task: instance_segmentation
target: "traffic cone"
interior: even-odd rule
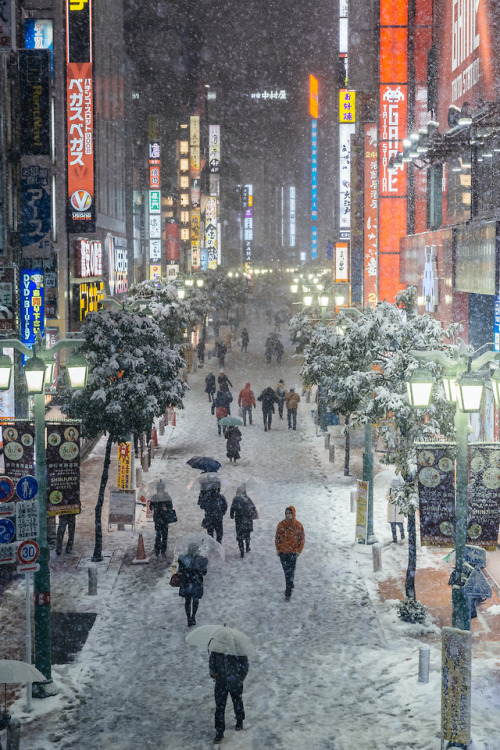
[[[149,559],[146,555],[143,538],[143,534],[141,532],[138,538],[138,545],[137,549],[136,558],[132,560],[132,564],[136,564],[149,563]]]
[[[173,428],[174,427],[176,426],[176,414],[175,410],[172,410],[172,418],[171,422]]]
[[[157,431],[155,426],[153,426],[152,433],[152,439],[155,447],[158,447],[158,438]]]

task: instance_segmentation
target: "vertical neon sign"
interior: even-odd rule
[[[317,222],[318,218],[317,201],[317,172],[318,168],[317,155],[317,132],[318,125],[317,121],[318,115],[318,80],[312,75],[310,75],[310,114],[312,118],[311,125],[311,259],[317,258]]]

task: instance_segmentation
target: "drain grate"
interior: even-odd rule
[[[96,613],[66,613],[52,612],[51,618],[52,634],[52,638],[51,651],[53,664],[64,664],[73,661],[75,656],[83,646],[94,623],[97,615]]]

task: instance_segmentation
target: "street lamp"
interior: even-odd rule
[[[419,361],[435,361],[443,367],[444,373],[443,377],[446,399],[457,404],[454,421],[456,434],[456,489],[455,512],[456,516],[455,535],[455,568],[450,580],[452,584],[452,626],[464,630],[470,630],[471,609],[470,600],[464,591],[464,582],[462,576],[464,566],[467,529],[468,454],[468,413],[479,412],[485,379],[477,372],[487,364],[498,360],[498,354],[489,350],[473,361],[472,355],[460,355],[460,360],[452,360],[439,350],[412,351],[412,355]],[[495,399],[499,397],[498,388],[500,381],[497,369],[491,379]],[[427,403],[416,404],[412,399],[413,389],[408,387],[410,405],[425,408],[430,401],[430,389]],[[430,383],[433,377],[429,371],[424,370],[427,374]],[[420,368],[409,378],[410,383]]]
[[[34,576],[34,593],[35,603],[34,614],[35,636],[35,665],[46,679],[44,683],[33,683],[33,697],[45,698],[58,692],[53,685],[51,671],[51,626],[49,548],[47,537],[47,496],[46,473],[45,420],[45,405],[44,386],[49,358],[57,351],[64,348],[79,348],[85,343],[85,339],[61,339],[48,351],[41,346],[41,337],[37,338],[32,350],[17,339],[0,339],[0,346],[7,348],[14,348],[29,358],[24,367],[24,372],[29,393],[34,396],[35,452],[35,476],[38,486],[37,496],[39,505],[39,529],[38,542],[40,550],[39,561],[39,569]],[[3,353],[0,357],[0,390],[7,390],[11,375],[6,374],[8,369],[12,372],[13,363]],[[84,366],[81,356],[77,368],[82,376],[82,369],[87,369],[86,360]],[[86,382],[86,373],[79,382]]]

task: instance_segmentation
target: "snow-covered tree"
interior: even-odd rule
[[[207,271],[205,277],[204,291],[209,301],[210,307],[216,311],[221,321],[224,318],[228,320],[233,317],[240,321],[241,317],[240,309],[247,302],[251,292],[247,278],[241,275],[235,275],[229,276],[226,270],[219,269]]]
[[[150,280],[146,280],[131,287],[127,303],[144,301],[144,305],[150,309],[153,317],[166,337],[171,346],[184,344],[186,339],[186,331],[195,325],[199,316],[199,309],[188,299],[181,300],[174,285]]]
[[[406,583],[406,596],[415,599],[416,540],[415,510],[418,506],[416,453],[414,442],[452,433],[454,408],[445,401],[443,389],[439,385],[435,388],[432,402],[426,410],[414,410],[407,401],[406,379],[419,364],[412,351],[438,349],[450,353],[454,344],[446,343],[455,337],[458,326],[453,326],[443,332],[440,322],[428,315],[418,315],[415,288],[409,288],[399,294],[395,304],[383,302],[373,309],[369,307],[356,317],[347,312],[339,316],[344,332],[342,336],[331,326],[316,326],[311,333],[309,342],[304,349],[303,375],[306,382],[321,383],[326,389],[328,401],[338,413],[345,415],[354,426],[382,420],[389,416],[380,429],[386,445],[385,462],[395,464],[396,471],[405,480],[393,499],[408,519],[409,555]],[[441,366],[429,361],[425,366],[437,378],[441,373]]]
[[[77,392],[66,388],[61,391],[62,411],[72,418],[82,419],[82,434],[87,437],[96,437],[100,432],[108,435],[99,493],[95,509],[95,544],[93,560],[102,560],[102,526],[101,517],[105,490],[108,479],[112,445],[128,439],[133,434],[151,430],[154,418],[162,415],[168,406],[182,407],[182,400],[186,387],[178,374],[185,363],[178,351],[170,347],[157,322],[141,313],[131,313],[122,310],[92,313],[86,319],[80,332],[86,343],[79,349],[87,358],[89,369],[87,386]]]

